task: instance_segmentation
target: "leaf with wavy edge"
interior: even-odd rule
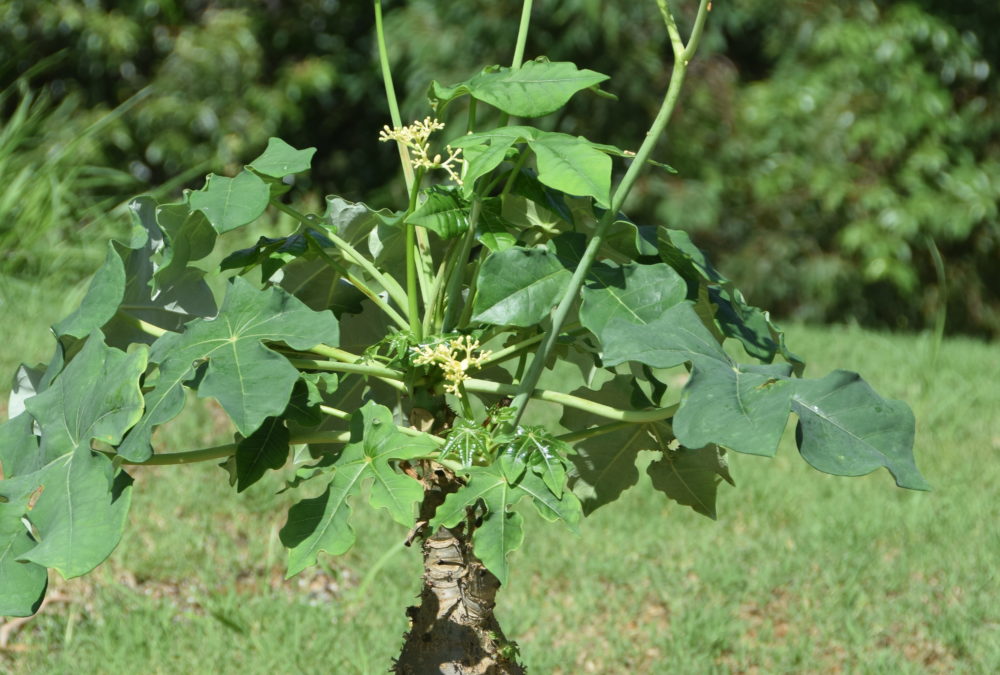
[[[881,467],[887,468],[899,487],[929,491],[930,486],[917,469],[912,453],[915,425],[913,414],[905,402],[882,398],[856,373],[838,370],[819,380],[799,380],[791,400],[791,409],[800,419],[796,435],[800,453],[809,464],[821,471],[841,476],[855,476],[867,474]]]
[[[159,376],[153,389],[146,396],[145,414],[119,448],[118,453],[130,461],[143,461],[151,455],[150,438],[154,427],[176,416],[184,404],[183,382],[191,378],[199,364],[207,362],[207,369],[198,386],[199,397],[216,397],[242,435],[249,436],[269,417],[281,415],[300,373],[284,357],[264,346],[264,342],[282,342],[295,349],[308,349],[320,343],[336,345],[339,337],[338,325],[332,313],[313,311],[281,289],[274,287],[259,291],[243,278],[236,277],[229,288],[218,315],[211,319],[201,319],[190,322],[183,333],[167,333],[152,345],[150,360],[159,364]]]
[[[608,79],[607,75],[584,69],[579,69],[572,62],[551,62],[543,57],[525,63],[518,69],[496,66],[484,68],[482,72],[465,81],[449,87],[433,81],[428,93],[431,103],[439,112],[451,101],[463,95],[470,95],[511,115],[522,117],[538,117],[550,114],[563,107],[575,93],[595,86]]]

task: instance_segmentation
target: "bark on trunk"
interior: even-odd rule
[[[507,641],[494,615],[495,597],[501,583],[474,556],[469,523],[451,529],[441,528],[423,540],[424,574],[419,606],[410,607],[407,611],[411,626],[393,671],[398,675],[523,675],[525,669],[516,662],[516,645]],[[458,487],[441,472],[437,484],[427,492],[421,508],[421,520],[427,523],[448,492]]]

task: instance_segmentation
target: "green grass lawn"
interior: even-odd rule
[[[935,491],[917,494],[897,489],[885,470],[856,480],[818,474],[798,458],[790,432],[776,460],[731,456],[736,488],[722,486],[717,523],[667,501],[644,479],[619,502],[600,510],[583,524],[581,537],[544,522],[527,510],[526,545],[514,555],[513,586],[501,593],[498,615],[533,673],[663,673],[756,672],[992,673],[1000,671],[1000,462],[1000,346],[962,339],[946,340],[935,363],[928,337],[884,335],[858,329],[791,327],[790,346],[809,360],[808,374],[819,376],[838,366],[859,371],[884,395],[908,400],[918,417],[916,460]],[[354,511],[359,544],[348,554],[284,581],[284,554],[277,537],[292,495],[275,495],[283,476],[272,475],[238,497],[227,485],[223,471],[211,465],[138,469],[130,527],[111,560],[86,578],[51,582],[50,601],[36,618],[8,634],[0,655],[0,671],[19,673],[385,673],[406,629],[404,610],[417,593],[418,554],[399,545],[406,531],[366,507]],[[20,358],[46,359],[50,343],[41,327],[63,315],[70,289],[57,293],[10,285],[0,288],[0,320],[5,336],[0,362],[5,378]],[[208,410],[159,432],[160,447],[171,452],[229,440],[226,427]]]

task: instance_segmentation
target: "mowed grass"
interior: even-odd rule
[[[810,362],[807,373],[817,377],[838,366],[859,371],[884,395],[908,400],[917,415],[917,462],[935,489],[928,494],[898,490],[885,470],[854,480],[819,474],[799,459],[789,432],[777,459],[731,456],[737,488],[721,487],[717,523],[667,501],[642,477],[638,486],[585,521],[579,537],[526,512],[526,544],[514,555],[512,586],[502,592],[497,614],[533,673],[659,673],[760,672],[991,673],[1000,671],[1000,528],[1000,346],[962,339],[945,340],[935,362],[930,338],[871,333],[854,328],[790,328],[790,345]],[[107,563],[81,580],[52,579],[51,600],[35,619],[5,634],[0,670],[15,673],[385,673],[406,629],[404,610],[417,593],[418,553],[399,545],[406,531],[358,501],[355,505],[356,548],[293,579],[284,580],[284,554],[277,537],[289,503],[305,495],[277,494],[284,476],[274,474],[239,496],[228,486],[223,470],[211,465],[137,469],[131,521],[122,543]],[[39,327],[60,317],[68,292],[19,288],[0,305],[5,337],[0,363],[8,374],[21,353],[31,360],[48,357],[49,344]],[[228,440],[228,426],[209,409],[167,426],[158,437],[163,451],[177,451]]]

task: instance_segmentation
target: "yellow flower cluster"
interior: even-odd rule
[[[460,387],[461,383],[469,379],[468,370],[475,368],[479,368],[492,352],[488,350],[480,352],[477,357],[472,354],[479,349],[481,343],[470,336],[461,336],[456,338],[438,343],[434,346],[428,345],[413,348],[417,355],[413,362],[417,365],[428,365],[435,364],[443,371],[444,377],[448,382],[445,387],[446,391],[460,398],[461,394]]]
[[[429,149],[428,140],[433,131],[445,129],[445,125],[437,120],[428,117],[421,121],[417,121],[408,126],[396,128],[391,128],[386,124],[378,137],[381,142],[396,141],[402,144],[411,151],[410,162],[414,169],[443,169],[456,184],[462,185],[460,174],[463,161],[460,157],[461,149],[453,149],[450,145],[445,147],[450,156],[443,158],[441,154],[437,154],[432,158],[428,156]]]

